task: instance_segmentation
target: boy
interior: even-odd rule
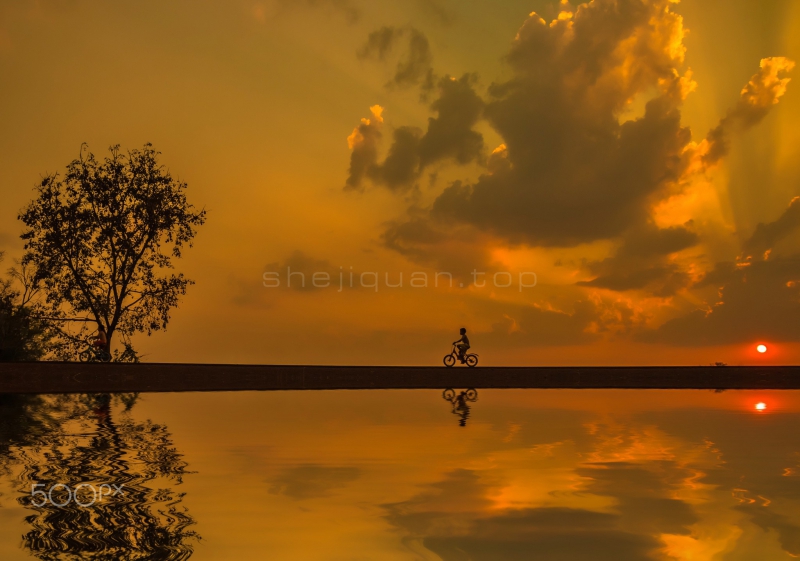
[[[463,364],[465,361],[464,356],[466,352],[470,347],[469,339],[466,334],[466,328],[461,328],[460,330],[461,338],[453,343],[459,350],[459,359]]]
[[[103,350],[108,351],[107,347],[108,343],[107,335],[104,328],[102,324],[98,323],[98,334],[93,342],[93,346],[99,350]]]

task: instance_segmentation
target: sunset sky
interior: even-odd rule
[[[5,267],[22,254],[20,211],[41,175],[63,170],[84,143],[99,157],[114,143],[130,150],[151,142],[172,174],[188,184],[189,201],[208,210],[208,220],[178,267],[195,281],[164,332],[133,339],[146,361],[380,364],[438,364],[463,326],[485,365],[592,364],[797,364],[800,360],[800,121],[795,62],[800,60],[800,3],[790,0],[594,0],[586,4],[539,0],[368,2],[364,0],[194,0],[118,2],[87,0],[22,0],[0,3],[0,240]],[[332,285],[313,287],[314,272]],[[305,276],[296,276],[287,288],[287,268]]]

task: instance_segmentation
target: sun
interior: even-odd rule
[[[767,349],[766,345],[762,344],[758,344],[760,345],[757,345],[756,349],[758,352],[763,354],[764,353],[768,350]]]
[[[755,409],[758,411],[765,411],[767,407],[765,403],[764,402],[760,402],[756,404],[755,405]]]

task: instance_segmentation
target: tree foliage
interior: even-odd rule
[[[31,301],[35,296],[35,290],[31,290],[27,269],[19,270],[13,266],[8,272],[8,277],[0,279],[0,361],[33,361],[41,359],[47,352],[53,333],[51,327],[40,318],[40,307]],[[4,254],[0,252],[0,262]]]
[[[53,315],[84,317],[104,326],[110,343],[115,333],[120,333],[126,348],[114,354],[118,361],[136,357],[128,337],[136,333],[150,333],[167,327],[171,312],[193,281],[174,271],[174,260],[181,257],[183,249],[191,246],[198,227],[205,222],[205,211],[195,209],[187,200],[185,193],[187,185],[173,178],[167,169],[159,163],[159,153],[148,143],[141,150],[121,151],[119,145],[109,148],[109,154],[100,162],[83,144],[79,157],[68,165],[64,174],[47,174],[36,187],[36,198],[18,215],[26,228],[21,237],[26,242],[22,264],[35,267],[35,279],[42,284],[46,304]],[[72,336],[75,345],[82,337]]]

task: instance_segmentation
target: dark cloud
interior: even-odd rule
[[[719,285],[720,300],[709,302],[707,306],[666,322],[657,329],[640,334],[640,340],[690,346],[717,345],[752,342],[761,340],[782,341],[800,341],[797,322],[800,317],[800,256],[788,258],[772,258],[767,261],[758,261],[720,264],[709,274]],[[711,281],[702,281],[706,286]]]
[[[447,271],[466,286],[474,280],[474,271],[494,272],[497,268],[488,249],[481,239],[481,234],[472,228],[455,225],[450,226],[433,221],[424,213],[411,206],[408,219],[388,222],[380,240],[384,246],[406,256],[412,261],[419,264],[432,267],[438,271]]]
[[[270,492],[274,494],[282,494],[295,499],[304,499],[330,496],[334,490],[343,488],[360,477],[361,473],[357,467],[336,467],[311,464],[307,464],[288,469],[271,481]]]
[[[393,131],[393,141],[383,162],[378,162],[378,152],[382,123],[382,108],[376,106],[372,108],[372,118],[364,119],[347,139],[352,150],[349,176],[345,188],[361,188],[365,179],[395,191],[408,191],[426,168],[442,160],[450,159],[462,164],[477,160],[483,149],[483,139],[481,134],[472,129],[482,114],[483,102],[474,90],[475,75],[464,75],[460,80],[447,76],[438,81],[439,96],[430,107],[438,114],[428,119],[428,126],[426,132],[414,127],[402,126]]]
[[[585,267],[590,274],[596,275],[594,279],[576,283],[580,285],[622,291],[636,289],[648,289],[653,295],[665,297],[673,295],[677,290],[690,285],[690,277],[678,264],[669,261],[669,256],[697,244],[699,239],[696,233],[685,227],[672,227],[660,229],[652,225],[643,228],[634,230],[625,235],[623,244],[613,256],[597,261],[587,262]]]
[[[405,87],[418,85],[426,81],[430,82],[433,78],[432,69],[432,56],[428,39],[425,34],[411,26],[401,27],[385,26],[369,34],[366,42],[358,52],[358,56],[363,59],[372,58],[385,63],[397,49],[399,43],[403,42],[404,50],[395,66],[395,73],[391,80],[387,83],[387,87]]]
[[[364,118],[347,139],[351,152],[349,172],[346,182],[345,189],[360,189],[364,180],[372,174],[377,165],[379,142],[381,138],[382,107],[375,105],[370,108],[371,118]]]
[[[438,263],[450,250],[453,238],[473,227],[473,240],[537,246],[568,247],[599,240],[619,240],[619,249],[608,258],[585,262],[583,269],[593,277],[579,285],[614,290],[643,290],[658,297],[669,297],[690,286],[691,277],[675,254],[701,242],[690,226],[654,227],[653,207],[679,193],[725,153],[724,144],[732,133],[754,126],[784,94],[789,80],[782,77],[794,64],[781,56],[762,60],[761,69],[744,88],[738,103],[700,145],[694,144],[690,130],[681,123],[681,105],[695,86],[689,69],[684,69],[683,23],[671,0],[593,0],[572,11],[567,4],[551,23],[533,12],[521,27],[506,58],[511,72],[509,80],[492,84],[485,100],[478,96],[466,76],[454,84],[439,81],[441,96],[433,105],[439,116],[430,120],[425,133],[416,128],[398,127],[384,164],[371,156],[368,178],[401,193],[413,187],[423,169],[435,161],[481,162],[487,169],[476,181],[451,181],[426,209],[417,209],[408,224],[391,222],[384,236],[385,244],[420,263]],[[474,127],[483,119],[502,137],[502,143],[487,158],[482,156],[483,139]],[[393,30],[373,34],[370,51],[381,57],[398,38]],[[633,116],[627,111],[634,101],[645,108],[642,114]],[[377,153],[378,140],[369,146],[369,155]]]
[[[781,76],[794,68],[795,63],[784,57],[769,57],[761,60],[759,72],[754,75],[743,89],[739,101],[726,115],[720,122],[717,127],[710,131],[705,142],[703,160],[709,164],[713,164],[726,155],[729,149],[729,139],[732,133],[747,130],[763,119],[786,91],[789,79]]]
[[[504,140],[505,168],[483,176],[475,183],[450,186],[433,205],[432,215],[439,217],[450,216],[493,232],[509,240],[533,245],[566,246],[619,236],[633,226],[647,224],[652,202],[675,192],[691,161],[687,151],[692,133],[681,125],[680,106],[691,81],[677,72],[683,60],[682,49],[675,47],[675,36],[680,37],[680,18],[671,12],[666,0],[596,1],[580,6],[573,18],[566,13],[549,25],[534,13],[522,26],[507,58],[514,74],[510,80],[493,85],[483,115]],[[631,98],[656,91],[640,118],[624,120],[622,114]]]
[[[424,248],[437,245],[448,236],[445,233],[435,228],[430,221],[424,218],[418,218],[403,222],[391,222],[381,237],[385,246],[407,256],[411,256],[419,260],[423,259],[430,254]]]
[[[382,184],[393,190],[406,190],[411,187],[420,170],[420,139],[422,135],[422,131],[414,127],[398,127],[393,134],[393,141],[387,156],[382,164],[373,166],[369,176],[377,183]]]
[[[743,244],[743,249],[744,257],[762,257],[765,252],[772,249],[776,244],[800,227],[800,197],[796,197],[791,201],[789,206],[779,218],[775,221],[767,224],[759,223],[751,237]]]
[[[428,119],[428,129],[419,142],[420,167],[423,168],[440,160],[451,158],[460,164],[466,164],[478,159],[483,149],[483,136],[472,129],[480,118],[484,107],[483,101],[473,89],[477,79],[475,75],[466,74],[460,80],[447,76],[438,81],[439,98],[432,103],[431,108],[437,112],[437,117]]]
[[[759,340],[786,341],[800,341],[800,333],[797,329],[797,319],[800,315],[800,254],[779,254],[772,251],[777,244],[791,234],[800,224],[800,201],[796,198],[791,201],[788,209],[774,222],[759,224],[751,237],[742,244],[745,252],[741,260],[734,262],[720,262],[696,284],[695,288],[714,287],[719,300],[708,302],[705,307],[668,321],[655,330],[645,332],[639,335],[642,340],[680,345],[708,345],[751,342]]]
[[[685,191],[725,155],[730,137],[759,123],[785,93],[794,62],[782,57],[764,58],[760,69],[745,86],[737,103],[699,145],[682,123],[681,106],[695,87],[691,70],[684,67],[683,22],[672,0],[592,0],[573,10],[564,2],[556,19],[547,23],[535,12],[522,24],[506,57],[508,79],[491,84],[486,95],[477,95],[474,76],[438,80],[439,94],[426,130],[398,125],[392,132],[392,143],[381,162],[379,128],[353,131],[360,141],[352,144],[350,187],[362,188],[365,182],[386,186],[397,193],[417,193],[407,217],[388,223],[382,239],[385,245],[418,263],[438,267],[457,267],[464,276],[477,267],[491,271],[491,246],[568,247],[611,239],[617,248],[606,257],[578,262],[586,277],[578,286],[619,291],[637,290],[663,299],[692,290],[692,302],[714,293],[703,308],[639,335],[643,340],[685,344],[718,344],[754,338],[798,339],[792,318],[798,317],[798,255],[778,255],[774,246],[800,224],[800,204],[793,204],[779,221],[760,225],[742,248],[745,256],[736,263],[720,263],[697,283],[699,263],[690,263],[691,249],[703,243],[691,221],[681,226],[656,227],[655,208]],[[515,309],[496,321],[490,336],[505,344],[568,344],[590,340],[604,332],[638,332],[648,319],[628,305],[593,300],[570,306]],[[440,162],[478,163],[486,168],[478,178],[430,185],[436,197],[422,208],[419,182],[422,172]],[[409,37],[387,28],[372,35],[364,52],[381,59]],[[492,127],[503,142],[488,155],[477,127],[482,121]],[[606,298],[595,290],[591,298]]]

